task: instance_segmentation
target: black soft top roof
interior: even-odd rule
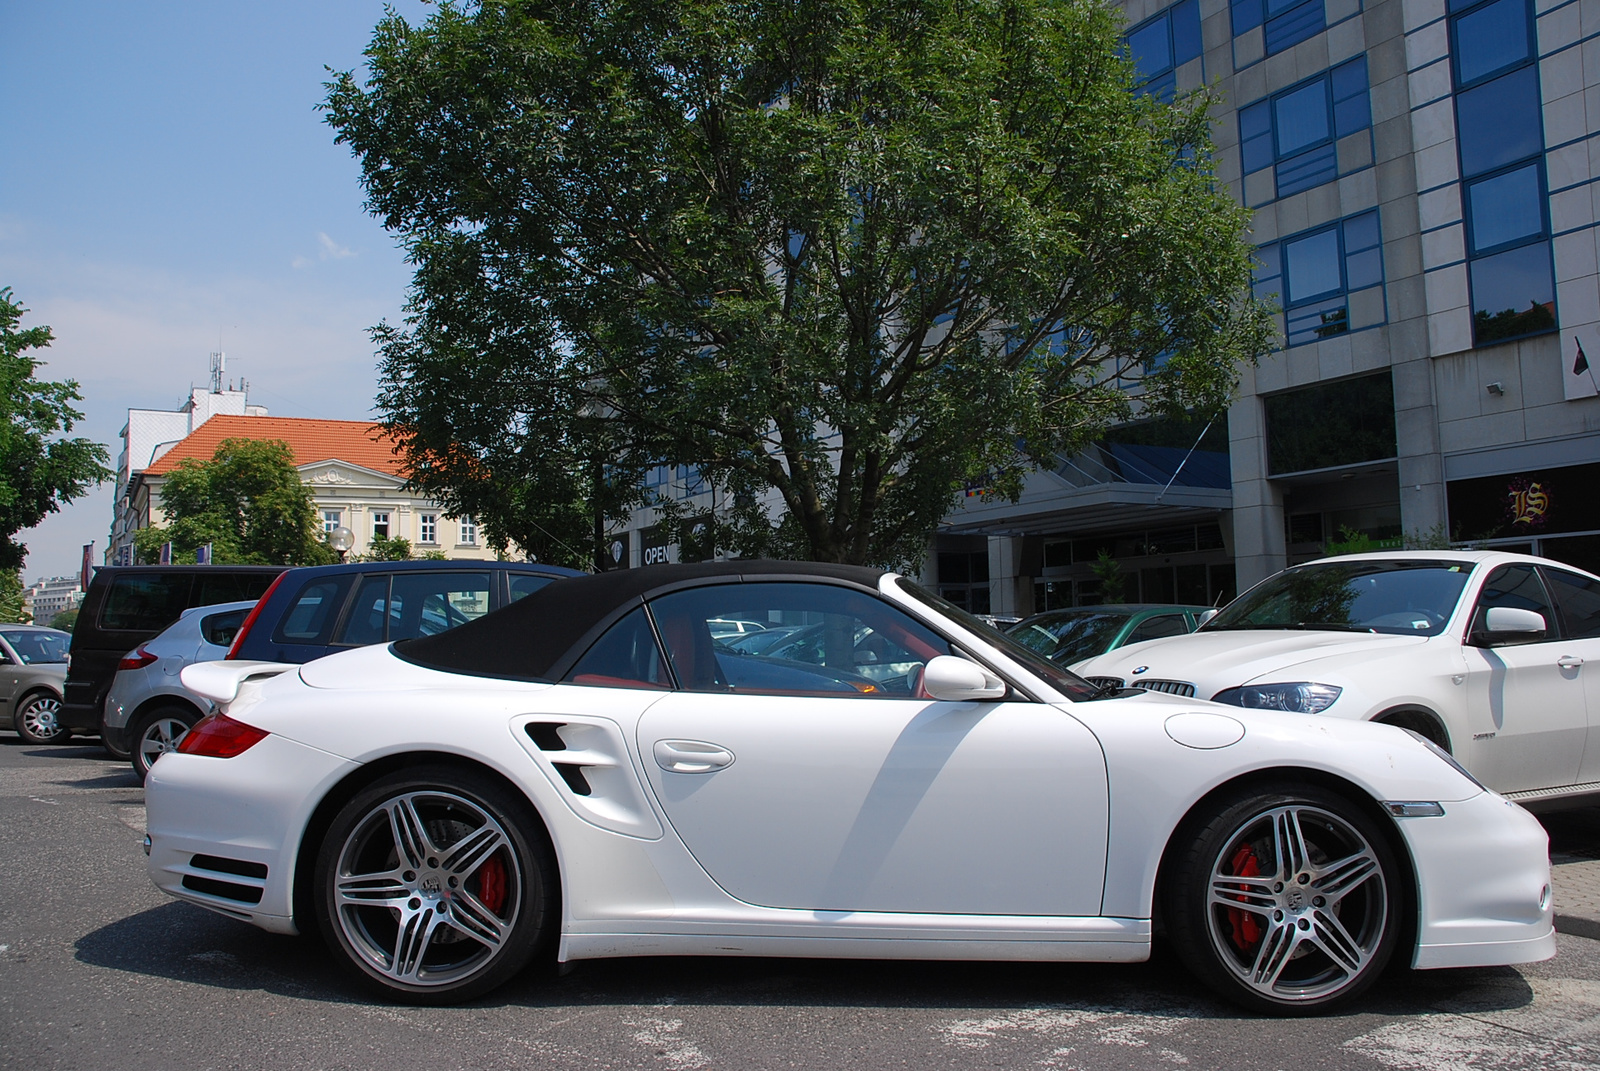
[[[797,578],[842,581],[876,590],[885,570],[810,562],[745,560],[713,563],[661,565],[559,579],[497,611],[438,635],[397,642],[393,648],[398,657],[422,666],[453,673],[525,680],[554,680],[597,638],[603,627],[651,597],[677,587],[718,580]]]

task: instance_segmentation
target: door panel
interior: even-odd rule
[[[1489,711],[1492,735],[1476,741],[1481,758],[1474,768],[1488,785],[1503,792],[1567,786],[1577,781],[1589,728],[1582,680],[1558,663],[1572,652],[1558,636],[1560,627],[1543,585],[1530,565],[1501,566],[1485,582],[1476,606],[1468,646],[1462,650],[1467,664],[1468,703],[1475,709]],[[1545,635],[1526,642],[1487,647],[1490,638],[1482,631],[1487,608],[1506,605],[1541,613],[1548,625]]]
[[[1104,758],[1093,735],[1072,717],[1050,706],[1031,703],[948,703],[923,700],[772,696],[674,692],[650,707],[641,719],[638,744],[653,789],[678,834],[718,885],[740,900],[764,906],[818,910],[995,914],[1096,915],[1100,910],[1106,850],[1107,794]],[[697,772],[670,772],[654,757],[658,741],[671,741],[670,754],[692,743],[731,752],[733,762]]]
[[[1589,733],[1577,779],[1579,783],[1600,782],[1600,583],[1586,576],[1565,570],[1546,567],[1542,570],[1562,619],[1564,640],[1561,646],[1562,658],[1557,660],[1564,676],[1576,679],[1583,686]]]

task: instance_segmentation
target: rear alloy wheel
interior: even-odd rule
[[[536,816],[525,802],[487,777],[462,769],[431,767],[402,771],[381,779],[347,804],[334,821],[321,847],[315,873],[318,921],[328,945],[367,982],[394,998],[413,1003],[442,1004],[470,999],[501,985],[524,967],[550,935],[556,868]]]
[[[29,743],[42,745],[64,743],[72,733],[60,723],[61,700],[50,693],[36,693],[25,698],[15,711],[14,727],[23,740]]]
[[[200,719],[195,711],[169,706],[156,709],[139,718],[130,737],[130,758],[134,770],[141,780],[147,779],[151,766],[162,755],[176,750],[186,734]]]
[[[1317,1013],[1354,998],[1377,979],[1393,955],[1402,920],[1401,871],[1381,829],[1365,813],[1340,795],[1310,786],[1276,786],[1232,798],[1199,830],[1167,891],[1169,928],[1177,951],[1192,970],[1238,1004],[1279,1014]]]

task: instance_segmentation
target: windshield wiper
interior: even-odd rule
[[[1370,627],[1328,622],[1299,622],[1295,624],[1283,627],[1299,630],[1325,630],[1364,633],[1375,633],[1376,630]]]
[[[1298,630],[1303,631],[1326,630],[1365,633],[1375,633],[1376,629],[1369,627],[1328,622],[1298,622],[1292,623],[1281,622],[1277,623],[1230,623],[1219,625],[1207,624],[1202,631],[1256,630],[1264,631],[1279,630]]]

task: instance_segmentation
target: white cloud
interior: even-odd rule
[[[318,231],[317,236],[319,251],[315,259],[302,255],[296,255],[290,263],[295,270],[301,270],[319,261],[340,260],[357,256],[356,252],[350,248],[339,244],[325,232]]]

